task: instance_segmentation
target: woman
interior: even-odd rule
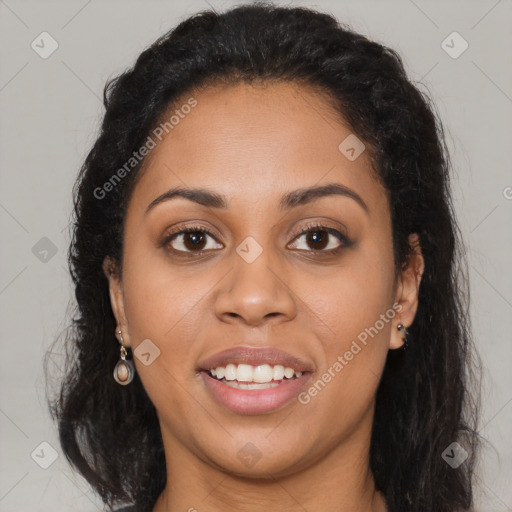
[[[449,163],[441,126],[428,99],[408,80],[398,54],[350,30],[325,13],[261,3],[234,8],[222,14],[206,11],[185,20],[141,54],[134,67],[106,85],[103,129],[83,165],[75,190],[75,222],[69,258],[78,303],[68,343],[75,348],[60,395],[50,406],[58,423],[62,450],[110,508],[130,504],[126,511],[308,510],[313,511],[455,511],[472,509],[472,472],[478,441],[474,421],[476,406],[467,388],[472,346],[461,265],[461,243],[450,196]]]

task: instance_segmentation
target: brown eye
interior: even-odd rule
[[[306,243],[310,245],[313,249],[320,250],[325,249],[329,241],[329,235],[326,231],[320,230],[314,230],[316,231],[311,231],[306,234]]]
[[[292,248],[304,251],[333,254],[339,251],[342,247],[351,245],[350,244],[349,240],[340,232],[330,227],[318,225],[314,225],[301,232],[294,240]],[[304,242],[299,241],[304,237]]]
[[[183,235],[183,246],[188,250],[200,250],[204,249],[205,245],[206,238],[203,233],[196,231],[192,232],[185,232]]]
[[[223,248],[221,244],[220,247],[215,247],[215,243],[211,243],[208,239],[211,238],[214,242],[216,240],[212,233],[204,228],[197,227],[194,227],[179,231],[170,235],[164,240],[163,245],[169,248],[172,252],[183,253],[199,252],[218,248]]]

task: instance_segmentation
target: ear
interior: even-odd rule
[[[418,235],[415,233],[409,235],[409,243],[411,250],[406,262],[401,271],[396,288],[395,299],[397,315],[393,323],[389,349],[395,349],[400,348],[404,343],[403,336],[397,329],[398,324],[403,324],[405,328],[409,327],[413,322],[418,306],[418,297],[420,284],[424,269],[424,261],[419,241]]]
[[[130,336],[124,308],[124,297],[121,277],[116,264],[108,255],[104,260],[102,265],[103,271],[109,282],[109,291],[112,310],[117,322],[116,332],[115,334],[117,339],[125,346],[131,346]],[[119,334],[118,330],[121,330],[121,335]]]

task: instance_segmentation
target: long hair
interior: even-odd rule
[[[141,147],[162,116],[192,91],[216,83],[289,81],[309,86],[326,95],[354,133],[368,145],[374,171],[389,193],[395,268],[398,273],[409,257],[408,234],[418,233],[425,263],[415,320],[409,328],[409,348],[405,351],[390,351],[377,393],[369,463],[378,490],[384,495],[390,512],[470,510],[473,501],[472,479],[479,440],[476,430],[478,405],[477,392],[470,392],[471,379],[476,376],[469,315],[469,291],[464,250],[451,198],[450,163],[441,122],[427,94],[409,80],[398,53],[355,32],[330,15],[301,7],[283,7],[264,2],[235,7],[222,13],[202,11],[186,19],[143,51],[132,68],[107,82],[104,91],[105,113],[99,134],[80,171],[74,190],[74,220],[68,258],[76,302],[65,338],[69,354],[58,396],[48,402],[52,416],[58,423],[60,442],[67,459],[85,478],[110,508],[124,502],[135,504],[138,511],[150,511],[166,484],[165,456],[156,411],[137,374],[128,387],[117,385],[111,374],[120,354],[114,334],[116,324],[101,263],[107,255],[121,265],[123,230],[126,207],[144,160],[138,163],[104,198],[97,192]],[[446,462],[444,451],[457,442],[469,456],[457,469]]]

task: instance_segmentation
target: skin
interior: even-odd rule
[[[126,345],[134,349],[147,338],[160,349],[160,356],[147,366],[134,356],[137,371],[158,413],[166,456],[168,483],[152,512],[203,511],[380,511],[387,511],[382,495],[376,491],[369,467],[369,452],[375,395],[388,351],[402,347],[404,335],[395,328],[400,323],[408,327],[414,319],[424,261],[414,233],[409,242],[417,248],[402,272],[395,277],[390,210],[386,191],[373,175],[367,150],[351,162],[337,147],[352,132],[319,94],[300,85],[278,82],[264,87],[245,84],[206,88],[193,95],[199,104],[154,148],[129,203],[126,216],[122,272],[118,274],[107,257],[104,268],[109,281],[112,307]],[[199,361],[231,346],[277,347],[309,362],[314,369],[306,390],[349,349],[353,340],[389,309],[397,313],[307,405],[295,400],[270,414],[238,415],[220,406],[207,391],[197,370]],[[278,209],[281,196],[291,190],[337,182],[355,191],[366,202],[368,213],[350,197],[331,195],[283,212]],[[229,209],[202,206],[182,197],[162,202],[145,215],[146,208],[158,196],[175,186],[207,188],[227,197]],[[205,235],[202,256],[188,259],[171,250],[193,251],[193,244],[181,235],[163,247],[159,245],[171,228],[184,229],[197,224],[212,231],[215,238]],[[312,220],[348,236],[353,243],[345,248],[336,235],[329,235],[328,249],[343,246],[337,255],[316,256],[325,247],[300,234]],[[248,235],[254,238],[264,251],[249,265],[235,250]],[[249,468],[237,454],[250,441],[262,457]]]

